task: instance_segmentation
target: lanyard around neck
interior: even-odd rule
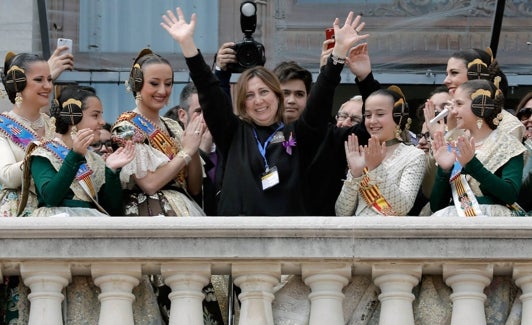
[[[282,121],[275,131],[271,134],[270,135],[263,144],[261,143],[259,139],[255,128],[253,128],[253,132],[256,140],[259,151],[264,161],[265,165],[265,170],[269,170],[269,165],[266,156],[266,150],[269,144],[272,140],[275,134],[284,127],[284,123],[283,125]]]

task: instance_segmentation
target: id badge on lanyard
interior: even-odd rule
[[[263,173],[261,178],[263,191],[264,190],[265,190],[275,186],[275,185],[279,184],[279,176],[278,171],[276,166],[272,166],[274,167],[269,168]]]
[[[262,189],[266,190],[275,186],[280,183],[279,175],[277,167],[275,166],[270,167],[266,158],[266,149],[268,145],[272,140],[275,134],[284,127],[284,123],[280,123],[279,127],[270,135],[263,146],[259,140],[255,129],[253,129],[259,151],[264,161],[265,165],[265,172],[261,176]]]

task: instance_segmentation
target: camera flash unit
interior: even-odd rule
[[[257,19],[256,13],[257,11],[256,4],[250,1],[246,1],[241,4],[240,9],[240,20],[241,28],[242,32],[247,36],[245,37],[250,37],[255,32]]]

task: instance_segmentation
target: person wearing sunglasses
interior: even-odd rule
[[[104,158],[104,160],[114,151],[112,146],[111,135],[110,128],[111,130],[111,125],[107,122],[100,131],[100,140],[90,145],[90,149]]]
[[[524,96],[519,103],[516,108],[516,117],[522,122],[525,127],[525,133],[523,139],[525,141],[532,138],[532,120],[531,116],[532,110],[532,90]]]

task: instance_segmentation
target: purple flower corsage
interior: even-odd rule
[[[286,149],[287,154],[292,155],[292,147],[295,147],[296,145],[296,141],[291,132],[288,140],[282,142],[283,147]]]

